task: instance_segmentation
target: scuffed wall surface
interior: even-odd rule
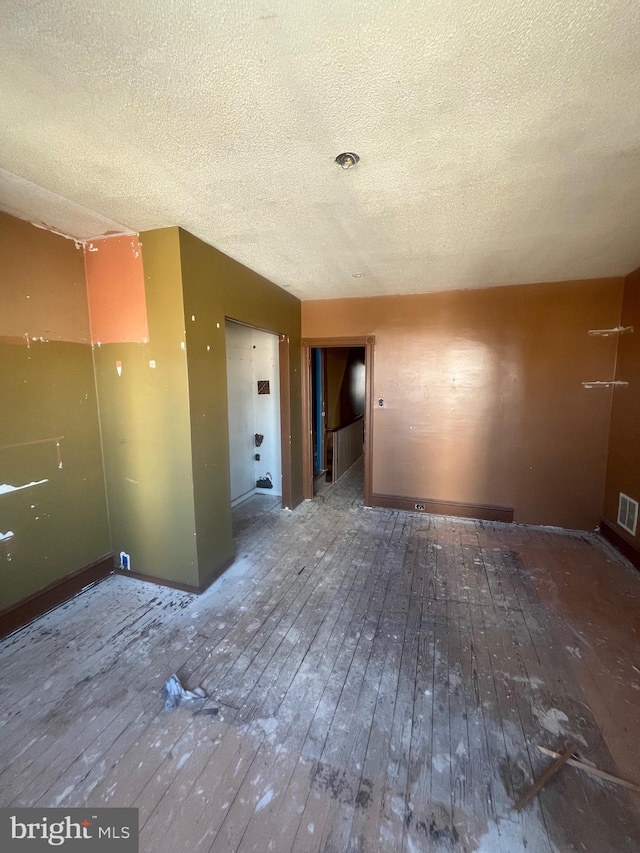
[[[633,332],[620,335],[615,380],[629,383],[628,387],[615,388],[613,399],[604,511],[604,518],[614,526],[615,530],[637,548],[640,548],[640,521],[634,537],[617,524],[619,493],[622,492],[640,503],[640,269],[626,277],[620,325],[624,327],[633,326]]]
[[[110,342],[97,341],[94,350],[113,551],[130,554],[130,570],[196,588],[212,579],[234,555],[231,528],[224,321],[226,315],[291,337],[292,452],[295,462],[293,479],[295,503],[301,494],[300,425],[300,302],[274,285],[176,227],[141,233],[148,342],[138,336],[143,330],[137,284],[127,301],[127,290],[115,279],[122,273],[130,281],[137,281],[138,250],[129,237],[93,241],[99,252],[87,253],[87,269],[102,274],[98,289],[105,296],[113,280],[116,294],[107,314]],[[117,256],[117,263],[108,262],[101,268],[100,255],[104,248]],[[129,306],[138,319],[132,335],[126,314]]]
[[[302,304],[303,336],[312,338],[375,335],[373,438],[373,492],[377,494],[515,507],[515,521],[593,530],[598,523],[603,497],[611,398],[610,389],[584,389],[582,381],[612,378],[615,367],[616,339],[589,337],[589,329],[614,327],[619,321],[623,279],[596,280],[388,298],[311,301]]]
[[[226,375],[225,317],[289,337],[290,359],[289,387],[291,402],[292,502],[294,506],[302,499],[300,343],[300,301],[242,265],[180,229],[180,241],[189,378],[194,486],[201,581],[216,570],[233,552],[231,533],[228,420]]]
[[[0,608],[5,607],[102,557],[110,551],[95,388],[89,332],[82,254],[71,241],[0,213],[0,289],[2,304],[0,325]]]
[[[129,554],[132,571],[196,587],[198,583],[188,401],[187,368],[178,231],[177,227],[142,234],[149,339],[147,343],[120,342],[95,345],[94,351],[113,549],[117,555],[122,550]]]

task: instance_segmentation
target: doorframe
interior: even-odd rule
[[[281,334],[279,338],[279,373],[280,407],[281,454],[282,500],[281,505],[283,509],[292,509],[292,458],[291,435],[291,404],[290,381],[290,349],[288,336]]]
[[[373,372],[375,337],[370,335],[361,337],[329,338],[302,338],[301,343],[302,385],[302,439],[303,461],[303,498],[308,499],[314,498],[313,463],[312,411],[311,348],[363,347],[365,351],[365,391],[364,446],[363,450],[364,464],[364,505],[368,507],[372,506],[372,461],[373,417]]]
[[[237,319],[229,315],[225,315],[225,320],[259,331],[268,333],[278,338],[279,401],[280,411],[281,474],[281,507],[285,509],[292,509],[292,457],[291,434],[291,389],[290,366],[290,342],[288,336],[268,328],[258,326]],[[229,435],[227,435],[227,444],[229,447]],[[225,340],[225,360],[226,358],[226,338]]]

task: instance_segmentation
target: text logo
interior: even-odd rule
[[[138,853],[138,831],[139,817],[137,809],[128,808],[71,809],[4,808],[0,810],[0,849],[9,853],[33,853],[55,849],[77,853],[108,853]]]

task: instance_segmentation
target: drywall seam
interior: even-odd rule
[[[97,368],[95,356],[95,348],[92,344],[91,348],[92,370],[96,401],[96,406],[100,447],[102,475],[106,507],[109,542],[113,551],[113,538],[111,516],[109,501],[109,491],[107,485],[107,477],[105,461],[104,439],[103,432],[101,408],[97,377]],[[85,261],[85,278],[86,276],[86,259]]]

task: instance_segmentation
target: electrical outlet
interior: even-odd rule
[[[130,559],[130,555],[123,551],[120,554],[120,568],[127,571],[131,570]]]
[[[425,509],[425,505],[420,503],[416,503],[414,506],[416,511],[417,510],[420,511],[424,511]]]

